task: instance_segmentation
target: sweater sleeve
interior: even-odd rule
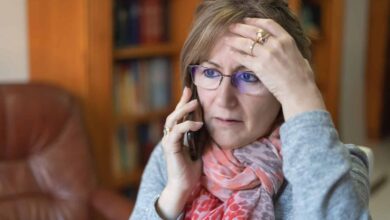
[[[288,182],[292,187],[292,219],[370,219],[368,208],[369,192],[369,186],[367,160],[365,154],[356,147],[352,145],[345,145],[340,142],[337,132],[333,124],[329,112],[318,110],[300,114],[290,119],[283,124],[280,131],[282,144],[283,163],[283,169],[285,177]]]
[[[155,207],[155,202],[159,195],[163,190],[166,184],[166,170],[165,161],[163,155],[161,144],[158,144],[152,153],[146,166],[143,174],[134,209],[129,219],[130,220],[143,220],[145,219],[150,220],[157,219],[161,219],[157,213]]]

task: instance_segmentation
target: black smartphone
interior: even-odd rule
[[[207,131],[205,123],[199,130],[195,131],[189,131],[185,133],[185,137],[186,141],[185,141],[189,149],[190,158],[194,161],[198,159],[202,156],[203,150],[207,141]],[[203,110],[199,107],[196,111],[189,113],[186,119],[184,120],[191,120],[195,121],[200,119],[204,122],[203,114]],[[191,87],[192,95],[191,100],[196,99],[199,103],[199,99],[197,93],[196,88],[192,83]]]

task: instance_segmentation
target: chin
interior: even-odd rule
[[[214,127],[210,127],[209,126],[208,131],[212,140],[219,146],[224,149],[235,149],[249,144],[253,142],[257,139],[258,135],[254,135],[249,132],[247,133],[249,134],[244,134],[244,132],[248,132],[243,129],[239,130],[235,129],[226,129],[222,130],[212,129]]]
[[[214,142],[218,144],[222,149],[233,149],[238,148],[247,144],[242,142],[244,141],[234,138],[227,137],[229,138],[223,137],[213,137]]]
[[[252,143],[256,141],[258,138],[262,136],[263,135],[253,135],[255,134],[249,135],[239,136],[238,137],[237,132],[219,132],[215,133],[212,133],[211,136],[212,140],[216,143],[223,149],[234,149],[242,147]]]

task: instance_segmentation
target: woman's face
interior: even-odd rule
[[[277,116],[280,109],[280,104],[273,95],[269,92],[267,88],[262,85],[260,94],[255,96],[254,95],[242,94],[232,85],[229,78],[224,77],[219,87],[215,90],[208,90],[198,87],[197,90],[204,113],[204,117],[209,133],[213,140],[223,148],[230,149],[240,147],[249,144],[267,133]],[[239,70],[248,70],[233,59],[228,46],[223,43],[227,33],[221,37],[212,50],[207,61],[200,64],[205,67],[215,68],[225,75],[230,75]]]

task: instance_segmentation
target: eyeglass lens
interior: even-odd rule
[[[227,77],[231,78],[231,84],[238,89],[240,93],[250,94],[255,95],[260,93],[261,87],[261,82],[258,78],[253,72],[249,71],[240,71],[236,72],[231,75],[225,75],[213,68],[204,67],[199,65],[190,65],[189,68],[193,82],[195,85],[205,89],[214,90],[218,88],[222,81],[223,77]]]

